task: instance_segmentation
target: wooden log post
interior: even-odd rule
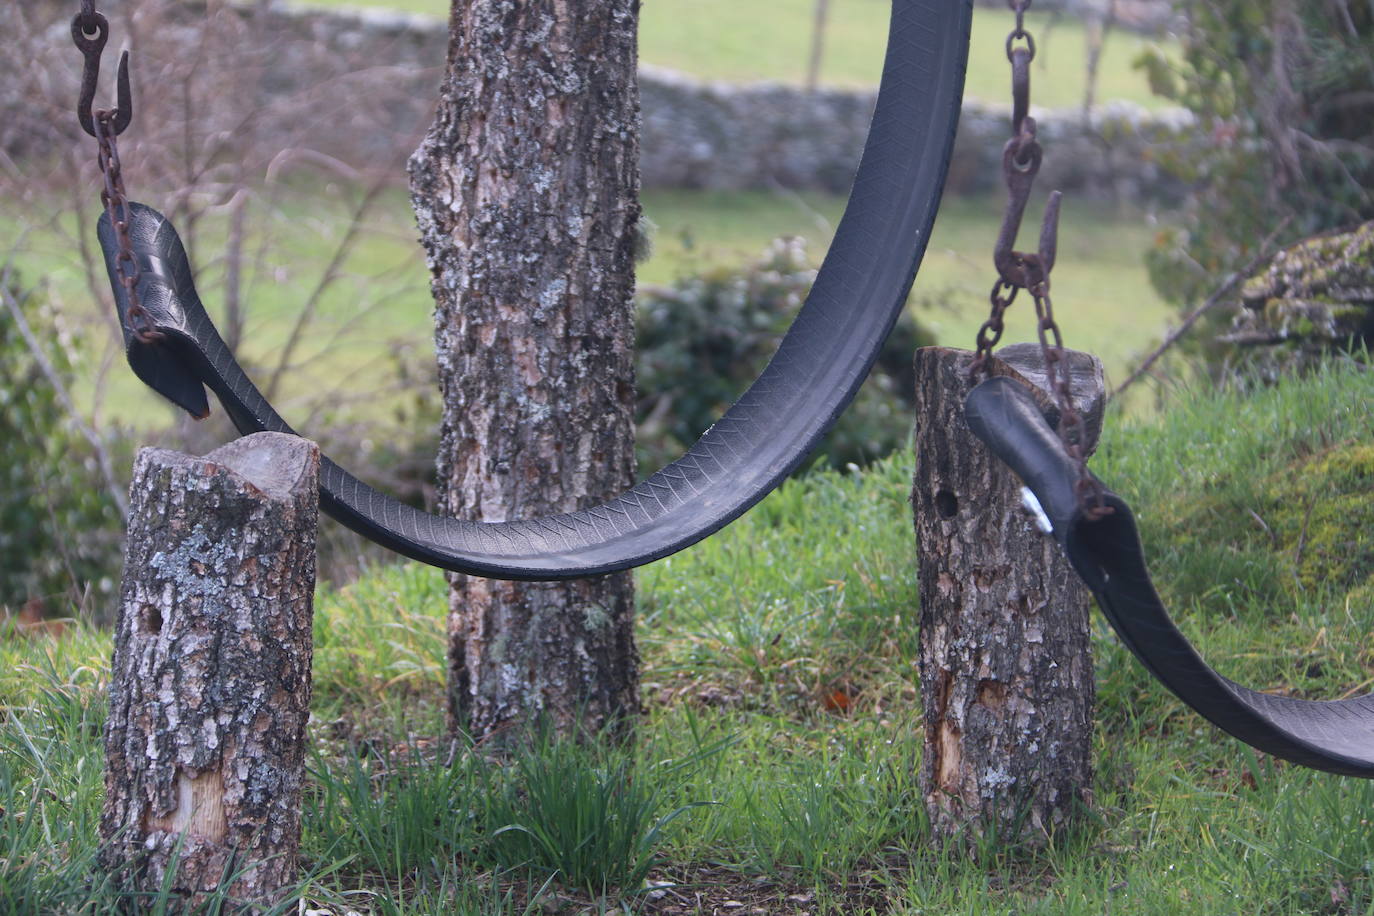
[[[101,859],[121,888],[137,895],[155,893],[167,882],[179,906],[196,907],[218,891],[234,910],[254,910],[276,902],[296,880],[305,733],[311,693],[312,620],[316,557],[318,448],[308,441],[273,432],[238,439],[202,458],[159,449],[143,449],[134,466],[125,567],[116,630],[110,694]]]
[[[920,786],[936,838],[968,843],[994,835],[998,840],[1037,846],[1071,819],[1076,808],[1092,799],[1091,732],[1095,693],[1089,646],[1089,596],[1051,538],[1040,532],[1022,502],[1022,483],[971,434],[963,417],[971,352],[946,348],[924,348],[916,353],[917,464],[912,495],[919,554],[920,670],[924,711],[924,749]],[[1095,447],[1101,426],[1105,392],[1101,363],[1087,354],[1067,350],[1076,407],[1084,417],[1088,450]],[[1047,394],[1039,345],[1017,345],[999,350],[992,372],[1015,377],[1028,384],[1056,424],[1057,415]]]

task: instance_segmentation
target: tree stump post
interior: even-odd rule
[[[318,448],[308,441],[273,432],[238,439],[202,458],[159,449],[142,449],[134,467],[125,565],[116,630],[108,717],[101,862],[123,889],[141,894],[156,893],[167,881],[179,903],[192,908],[219,889],[235,908],[255,909],[278,901],[296,878],[305,736],[311,692],[312,620],[316,557]]]
[[[986,450],[966,426],[963,408],[972,353],[948,348],[924,348],[916,352],[917,463],[912,494],[919,555],[920,667],[925,729],[920,786],[936,838],[970,843],[984,836],[1036,846],[1069,821],[1076,806],[1092,798],[1091,732],[1095,692],[1089,646],[1089,596],[1051,537],[1040,532],[1022,502],[1022,483]],[[1096,446],[1106,397],[1101,364],[1088,354],[1067,351],[1075,403],[1084,418],[1089,453]],[[1017,345],[998,350],[992,373],[1017,377],[1034,391],[1054,423],[1058,418],[1046,389],[1039,346]]]

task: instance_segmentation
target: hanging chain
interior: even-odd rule
[[[1012,69],[1012,135],[1003,150],[1002,171],[1009,195],[1001,229],[993,252],[998,276],[990,294],[991,313],[977,333],[975,356],[969,369],[972,379],[988,373],[993,349],[1002,337],[1005,312],[1023,288],[1032,296],[1037,316],[1036,327],[1049,389],[1060,412],[1058,434],[1080,475],[1076,487],[1081,508],[1090,520],[1112,513],[1105,504],[1103,488],[1087,471],[1085,450],[1086,432],[1084,420],[1074,405],[1061,332],[1056,322],[1050,292],[1050,275],[1056,256],[1061,192],[1051,192],[1046,208],[1037,252],[1015,251],[1015,241],[1044,154],[1037,138],[1035,119],[1030,116],[1030,65],[1036,54],[1034,38],[1025,27],[1025,16],[1032,0],[1008,0],[1008,6],[1015,14],[1015,26],[1006,39],[1006,53]]]
[[[1000,340],[1004,330],[1004,313],[1011,306],[1021,288],[999,278],[992,290],[990,296],[991,311],[989,317],[980,328],[977,334],[975,357],[970,367],[970,378],[977,378],[984,370],[993,350]]]
[[[1030,63],[1035,55],[1034,38],[1024,27],[1024,16],[1032,0],[1008,0],[1016,16],[1016,26],[1006,38],[1006,53],[1012,68],[1013,111],[1012,136],[1004,148],[1002,170],[1009,193],[1008,203],[994,252],[994,260],[999,276],[990,294],[991,315],[978,332],[975,356],[969,372],[974,378],[985,372],[993,349],[1000,339],[1003,329],[1003,315],[1021,289],[1029,289],[1048,279],[1048,267],[1052,265],[1057,225],[1057,198],[1052,194],[1053,213],[1047,209],[1041,249],[1049,248],[1048,257],[1014,251],[1014,244],[1036,175],[1040,168],[1042,151],[1037,139],[1035,119],[1029,116],[1030,98]]]
[[[152,343],[163,339],[164,335],[153,327],[151,317],[140,301],[137,291],[137,286],[141,273],[129,233],[130,223],[129,204],[123,183],[121,166],[114,129],[114,112],[99,110],[93,114],[98,146],[98,163],[104,183],[101,193],[101,199],[116,237],[117,249],[114,265],[117,278],[126,293],[127,305],[125,316],[132,334],[142,343]]]
[[[103,181],[101,200],[116,238],[115,274],[126,295],[125,319],[131,334],[142,343],[148,344],[163,339],[164,335],[155,329],[150,315],[141,303],[136,289],[141,273],[130,236],[130,208],[123,181],[117,138],[129,125],[133,114],[128,67],[128,52],[121,56],[117,81],[117,108],[91,110],[98,85],[101,57],[109,35],[109,25],[105,17],[95,10],[95,0],[81,0],[81,9],[72,22],[72,38],[84,57],[82,86],[77,108],[78,120],[84,130],[97,140],[97,162]]]

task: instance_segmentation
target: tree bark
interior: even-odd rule
[[[438,465],[441,512],[486,522],[568,511],[607,499],[633,483],[633,262],[638,218],[637,0],[455,0],[451,12],[448,63],[435,122],[411,161],[412,198],[432,271],[439,375],[445,405]],[[633,584],[629,573],[560,583],[514,583],[451,575],[449,677],[452,723],[481,739],[537,715],[564,731],[619,722],[638,707],[638,660],[633,637]]]
[[[945,348],[925,348],[916,352],[917,465],[912,494],[919,554],[920,664],[925,730],[920,786],[936,837],[966,842],[985,836],[1036,845],[1069,822],[1077,806],[1092,798],[1091,729],[1095,694],[1087,625],[1090,597],[1051,538],[1041,533],[1021,503],[1021,482],[986,450],[967,428],[963,413],[971,353]],[[1076,405],[1084,417],[1088,449],[1095,447],[1101,424],[1105,390],[1100,363],[1086,354],[1069,351]],[[1019,345],[998,351],[993,374],[1014,376],[1029,385],[1057,423],[1046,389],[1038,346]]]
[[[115,638],[108,719],[101,861],[126,891],[156,894],[172,870],[169,886],[179,902],[193,908],[218,889],[237,905],[251,909],[275,903],[296,878],[305,733],[311,692],[312,624],[319,456],[313,443],[272,432],[234,441],[202,459],[159,449],[143,449],[134,468],[126,561]]]

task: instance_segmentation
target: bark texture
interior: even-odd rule
[[[917,465],[912,495],[919,554],[920,664],[925,730],[920,787],[937,838],[967,842],[985,834],[1036,845],[1070,820],[1078,803],[1091,800],[1091,732],[1095,692],[1089,645],[1089,595],[1051,538],[1039,532],[1021,502],[1021,482],[988,452],[968,429],[962,414],[972,353],[960,350],[927,347],[916,352]],[[1076,404],[1083,415],[1090,448],[1096,445],[1105,398],[1101,365],[1091,356],[1070,351]],[[999,350],[993,373],[1016,377],[1031,386],[1048,409],[1038,345]]]
[[[466,519],[490,521],[568,511],[609,498],[633,483],[633,271],[638,202],[637,0],[455,0],[451,12],[448,63],[435,122],[411,161],[412,197],[432,273],[439,375],[445,405],[439,458],[440,510]],[[617,722],[637,708],[638,661],[633,639],[633,585],[629,573],[561,583],[525,584],[451,576],[449,683],[454,724],[481,738],[539,714],[564,731]]]
[[[128,891],[157,892],[171,868],[170,888],[191,909],[228,879],[227,896],[250,911],[275,902],[296,880],[304,740],[311,692],[312,624],[319,456],[314,443],[270,432],[237,440],[201,459],[160,449],[143,449],[134,467],[126,560],[116,631],[108,717],[101,862]]]

